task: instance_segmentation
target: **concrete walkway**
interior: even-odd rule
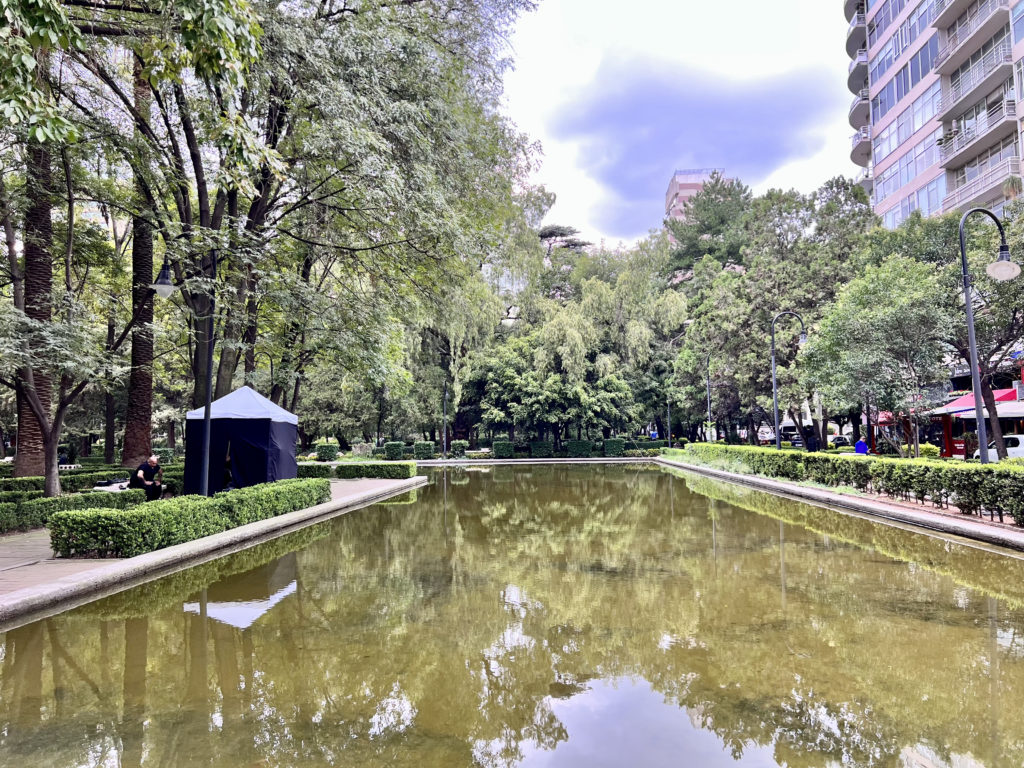
[[[211,560],[277,537],[310,524],[351,511],[426,484],[425,476],[402,480],[372,479],[331,480],[331,500],[318,506],[250,524],[175,546],[127,559],[59,559],[54,557],[47,529],[0,536],[0,631],[44,617],[194,565]]]

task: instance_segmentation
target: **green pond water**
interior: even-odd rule
[[[633,467],[588,465],[478,468],[434,473],[426,489],[0,635],[0,766],[295,766],[536,767],[665,766],[890,766],[902,768],[992,768],[1024,765],[1024,560],[961,542],[944,540],[693,476]]]

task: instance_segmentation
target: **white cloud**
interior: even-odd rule
[[[578,140],[557,140],[553,127],[571,105],[577,104],[581,93],[601,87],[596,80],[603,64],[616,60],[655,61],[665,72],[702,70],[715,79],[729,79],[741,84],[813,69],[834,84],[837,99],[817,125],[806,127],[806,134],[816,137],[818,147],[806,156],[788,160],[755,184],[755,192],[774,186],[811,191],[831,175],[853,175],[857,170],[849,160],[849,137],[852,133],[846,118],[847,105],[845,41],[847,26],[840,3],[827,0],[796,0],[771,4],[755,0],[709,3],[704,0],[634,0],[626,5],[608,0],[541,0],[539,10],[522,18],[511,41],[517,68],[506,77],[507,112],[520,128],[544,145],[544,158],[533,179],[558,195],[558,201],[547,220],[578,226],[589,239],[617,242],[598,214],[617,199],[616,192],[597,178],[592,157],[588,157]],[[662,199],[673,170],[686,162],[667,146],[662,176],[644,196]],[[728,167],[731,147],[723,144],[720,155],[692,165]],[[650,227],[659,227],[663,212],[657,205],[650,212]],[[749,114],[751,129],[756,132],[758,114]],[[630,234],[630,239],[646,234],[642,229]]]

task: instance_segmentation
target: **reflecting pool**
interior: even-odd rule
[[[0,635],[0,766],[229,766],[600,767],[604,766],[990,768],[1024,766],[1024,560],[982,547],[929,536],[690,475],[632,466],[475,467],[434,473],[427,488]]]

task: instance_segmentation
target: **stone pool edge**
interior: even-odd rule
[[[1024,552],[1024,531],[1013,530],[965,516],[962,520],[944,514],[904,508],[825,490],[793,484],[753,475],[744,475],[664,458],[651,458],[653,462],[662,466],[688,471],[728,482],[755,488],[775,494],[820,504],[847,509],[873,517],[907,524],[933,531]]]
[[[409,479],[397,480],[387,487],[369,490],[276,517],[244,525],[216,534],[134,557],[113,561],[90,570],[61,577],[36,586],[28,587],[0,596],[0,632],[4,632],[171,574],[248,548],[312,525],[429,484],[427,477],[420,475]]]

